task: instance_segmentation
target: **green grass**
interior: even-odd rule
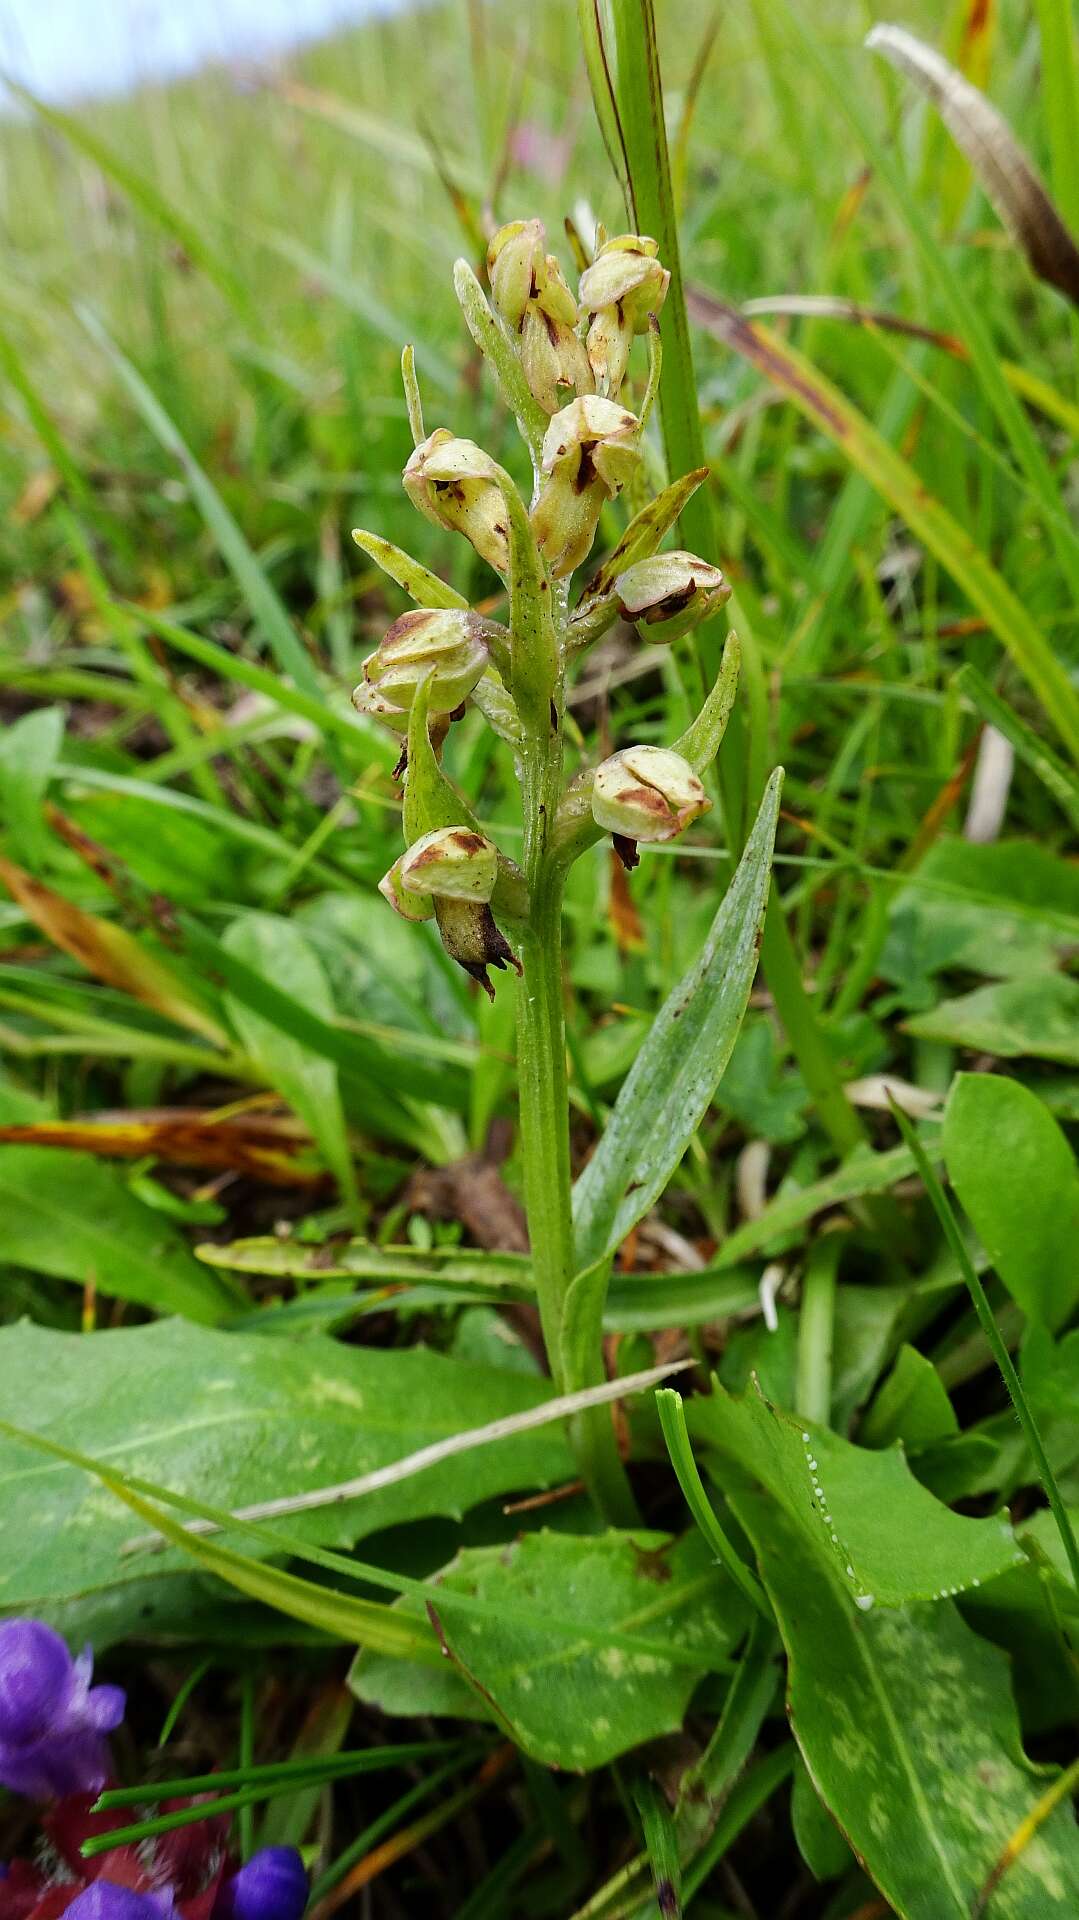
[[[418,517],[399,486],[413,440],[399,357],[411,342],[426,424],[468,434],[521,479],[520,450],[453,299],[456,257],[482,271],[483,222],[540,214],[569,271],[562,219],[627,221],[593,105],[576,9],[460,0],[368,25],[264,73],[209,71],[177,86],[0,123],[0,853],[16,884],[0,892],[0,1347],[0,1522],[21,1587],[0,1597],[94,1643],[132,1695],[125,1787],[167,1724],[161,1774],[225,1779],[243,1844],[302,1843],[319,1901],[371,1886],[372,1914],[452,1920],[663,1915],[923,1919],[1053,1920],[1079,1906],[1075,1829],[1053,1792],[1074,1754],[1079,1607],[1068,1568],[1079,1505],[1079,1282],[1061,1313],[1076,1192],[1062,1172],[1078,1123],[1077,316],[1029,272],[926,105],[861,44],[883,0],[723,8],[698,0],[656,0],[673,184],[665,180],[645,17],[637,0],[612,3],[606,54],[640,221],[679,250],[687,319],[670,296],[649,479],[712,465],[677,534],[727,570],[743,669],[708,818],[625,880],[598,846],[574,866],[567,891],[565,996],[574,1171],[584,1164],[658,1010],[700,952],[774,765],[786,767],[771,901],[755,995],[729,1067],[669,1187],[622,1249],[603,1310],[607,1366],[627,1375],[684,1346],[696,1369],[618,1425],[648,1538],[606,1533],[580,1493],[560,1428],[441,1463],[373,1496],[134,1563],[123,1530],[223,1509],[362,1472],[538,1400],[534,1281],[520,1241],[513,977],[487,1003],[424,928],[394,918],[375,889],[402,846],[395,742],[348,703],[363,660],[407,598],[349,533],[363,525],[500,619],[498,583],[467,546]],[[659,658],[625,630],[581,662],[567,712],[571,771],[626,743],[682,736],[720,660],[727,618]],[[1073,23],[1067,2],[1006,0],[970,62],[1075,222]],[[450,732],[443,763],[483,829],[520,858],[520,803],[508,752],[474,707]],[[961,1076],[1008,1076],[1031,1093],[973,1172],[954,1148]],[[962,838],[985,724],[1016,750],[1000,833],[985,847]],[[189,1452],[185,1425],[219,1373],[260,1442]],[[838,1521],[854,1572],[809,1525],[801,1420]],[[902,23],[956,58],[975,8],[917,3]],[[863,1738],[883,1772],[884,1825],[841,1755]],[[81,1514],[87,1564],[40,1552],[41,1511],[57,1531]],[[27,1428],[52,1455],[41,1509],[23,1506]],[[442,1366],[390,1405],[380,1367]],[[102,1392],[96,1370],[128,1339],[136,1370]],[[865,1699],[904,1701],[930,1673],[919,1710],[867,1718]],[[355,1780],[349,1755],[389,1745],[385,1769]],[[906,1875],[920,1859],[947,1863],[932,1896]],[[918,1133],[897,1126],[880,1079],[895,1082]],[[887,1570],[888,1607],[863,1603],[871,1566]],[[620,505],[605,509],[597,555],[624,530]],[[997,1360],[1036,1440],[1016,1431]],[[992,1560],[1010,1517],[1014,1565]],[[786,1659],[797,1747],[781,1710]]]

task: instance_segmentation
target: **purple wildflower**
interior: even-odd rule
[[[172,1896],[167,1890],[160,1893],[139,1892],[129,1887],[98,1879],[86,1887],[65,1909],[64,1920],[69,1916],[74,1920],[169,1920],[173,1910]]]
[[[74,1660],[61,1636],[42,1622],[22,1617],[0,1623],[0,1782],[14,1792],[38,1800],[100,1790],[110,1772],[109,1750],[104,1736],[121,1722],[126,1701],[123,1690],[114,1686],[90,1687],[94,1662],[89,1647]],[[105,1916],[86,1915],[84,1920],[106,1920]]]
[[[308,1882],[299,1853],[291,1846],[272,1846],[255,1853],[247,1863],[222,1886],[214,1910],[214,1920],[300,1920],[308,1901]],[[98,1920],[88,1915],[85,1920]]]

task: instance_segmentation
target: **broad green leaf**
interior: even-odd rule
[[[59,706],[35,709],[9,724],[0,735],[0,823],[9,837],[13,852],[34,867],[40,866],[48,843],[41,815],[42,802],[64,737],[64,711]]]
[[[183,1238],[159,1212],[153,1211],[134,1196],[120,1172],[89,1154],[44,1147],[0,1147],[0,1216],[3,1220],[3,1259],[84,1286],[92,1284],[106,1297],[130,1300],[163,1314],[178,1314],[211,1325],[237,1310],[238,1291],[192,1257]],[[11,1376],[12,1389],[20,1383]]]
[[[970,1920],[977,1897],[1009,1841],[1032,1810],[1052,1776],[1026,1759],[1009,1690],[1007,1660],[966,1626],[952,1603],[861,1613],[852,1603],[842,1570],[816,1553],[791,1513],[742,1487],[731,1495],[735,1511],[754,1544],[763,1580],[773,1601],[789,1659],[789,1709],[792,1727],[815,1788],[900,1920]],[[1019,1852],[993,1894],[987,1911],[996,1920],[1066,1920],[1079,1908],[1079,1838],[1070,1806],[1061,1806]]]
[[[959,1432],[959,1422],[936,1368],[913,1346],[903,1345],[889,1375],[882,1385],[859,1428],[858,1437],[861,1445],[874,1448],[887,1448],[899,1441],[910,1452]]]
[[[954,1080],[945,1112],[942,1138],[948,1177],[996,1272],[1028,1319],[1041,1319],[1054,1330],[1067,1320],[1079,1297],[1079,1170],[1065,1134],[1033,1092],[1008,1077],[984,1074],[961,1074]]]
[[[698,961],[668,995],[619,1094],[598,1147],[573,1189],[577,1265],[582,1270],[614,1250],[656,1201],[679,1163],[710,1102],[732,1052],[756,969],[760,932],[767,898],[782,776],[778,769],[771,779],[746,849],[714,920]]]
[[[354,1211],[359,1203],[335,1064],[315,1054],[249,1006],[229,998],[229,1013],[244,1048],[270,1083],[287,1100],[317,1142],[340,1187],[342,1199]],[[222,945],[254,971],[274,980],[277,988],[329,1023],[335,1012],[329,986],[318,958],[294,923],[276,916],[252,913],[230,924]]]
[[[1030,1056],[1079,1067],[1079,980],[1054,972],[996,983],[942,1003],[905,1021],[906,1030],[916,1037],[940,1041],[1005,1058]]]
[[[457,1363],[419,1347],[401,1351],[343,1346],[318,1336],[296,1345],[241,1333],[216,1333],[173,1320],[124,1331],[69,1336],[23,1324],[0,1331],[0,1417],[173,1490],[232,1509],[285,1493],[339,1483],[474,1425],[477,1406],[491,1419],[536,1407],[547,1397],[547,1385],[509,1372]],[[0,1530],[7,1544],[0,1579],[0,1609],[51,1610],[76,1599],[94,1606],[112,1590],[134,1620],[143,1599],[154,1599],[158,1623],[182,1624],[188,1585],[183,1553],[121,1555],[120,1548],[139,1528],[77,1468],[29,1454],[26,1445],[0,1439]],[[295,1515],[289,1532],[305,1542],[347,1546],[376,1529],[439,1514],[456,1517],[471,1506],[500,1493],[542,1487],[572,1476],[572,1459],[558,1431],[545,1429],[459,1456],[364,1498]],[[169,1236],[155,1215],[159,1239]]]
[[[679,1541],[665,1534],[612,1532],[584,1537],[546,1532],[524,1535],[510,1547],[466,1549],[429,1585],[454,1672],[433,1676],[361,1652],[350,1681],[358,1697],[391,1713],[458,1712],[471,1717],[494,1718],[535,1760],[574,1771],[593,1768],[643,1742],[679,1728],[697,1677],[728,1655],[745,1629],[747,1606],[716,1568],[703,1538],[694,1533]],[[594,1637],[575,1643],[540,1626],[532,1633],[516,1619],[504,1629],[438,1609],[439,1588],[469,1592],[556,1615],[577,1612]],[[653,1651],[635,1651],[594,1642],[606,1627],[652,1643]],[[411,1596],[397,1603],[400,1609],[419,1610]]]
[[[1079,1596],[1071,1580],[1061,1539],[1050,1510],[1042,1507],[1020,1526],[1017,1533],[1032,1558],[985,1589],[963,1596],[962,1612],[976,1630],[1004,1649],[1012,1660],[1015,1690],[1024,1730],[1031,1734],[1074,1724],[1079,1715],[1079,1677],[1072,1649],[1079,1637]],[[1071,1510],[1072,1525],[1079,1531],[1079,1510]]]
[[[432,1659],[429,1641],[417,1623],[406,1621],[392,1606],[348,1593],[230,1549],[217,1541],[187,1534],[177,1518],[103,1473],[102,1484],[115,1499],[174,1544],[174,1549],[245,1596],[346,1643],[370,1645],[393,1658]]]
[[[849,1845],[817,1793],[804,1763],[800,1758],[793,1776],[791,1802],[791,1823],[799,1852],[816,1879],[821,1881],[835,1878],[847,1871],[853,1862]]]
[[[1007,1515],[976,1519],[952,1513],[912,1477],[901,1449],[871,1451],[771,1406],[753,1386],[738,1400],[717,1383],[710,1397],[687,1403],[688,1424],[694,1437],[749,1473],[792,1518],[808,1545],[862,1611],[939,1598],[985,1583],[1022,1561]],[[718,1481],[724,1485],[725,1464],[716,1470]]]
[[[1074,865],[1037,843],[1013,840],[978,846],[955,838],[939,841],[921,863],[911,882],[897,890],[890,905],[888,931],[879,970],[900,988],[908,1005],[925,1007],[939,996],[931,977],[947,969],[1005,979],[1052,971],[1079,939],[1079,876]]]

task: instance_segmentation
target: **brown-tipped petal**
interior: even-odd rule
[[[474,442],[455,436],[445,429],[436,429],[411,455],[402,475],[405,490],[413,505],[434,524],[462,533],[497,572],[505,573],[509,563],[508,530],[504,500],[496,478],[498,470],[494,462]]]
[[[667,642],[682,636],[730,598],[731,589],[720,569],[687,552],[675,549],[637,562],[618,575],[614,583],[620,611],[626,620],[646,630],[649,640]]]
[[[409,709],[421,680],[428,680],[430,708],[435,713],[450,713],[466,699],[487,668],[489,659],[482,619],[465,609],[418,609],[407,610],[387,631],[377,650],[364,663],[364,677],[371,696],[396,708]],[[353,701],[361,706],[358,688]]]
[[[554,575],[565,576],[584,560],[592,545],[605,495],[615,497],[639,464],[640,423],[630,411],[596,394],[587,394],[570,403],[554,416],[543,441],[542,466],[545,477],[531,518],[535,537]]]
[[[427,897],[485,903],[490,901],[498,878],[498,860],[495,845],[470,827],[462,825],[435,829],[413,843],[399,861],[400,883],[405,892]]]
[[[664,748],[639,744],[616,753],[596,768],[592,791],[592,813],[597,825],[622,838],[656,845],[674,838],[712,806],[700,780],[689,764],[679,754]]]

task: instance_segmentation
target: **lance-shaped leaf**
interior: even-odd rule
[[[1005,226],[1010,230],[1034,271],[1079,307],[1079,246],[1063,220],[1035,166],[1006,121],[986,96],[934,49],[902,27],[883,22],[871,30],[865,44],[910,78],[932,101],[956,143],[966,155]]]
[[[352,529],[352,540],[365,553],[422,608],[466,610],[469,602],[451,586],[402,549],[390,542],[363,529]]]
[[[732,631],[727,637],[718,676],[699,713],[688,729],[674,743],[673,750],[681,755],[698,775],[702,775],[715,759],[723,739],[736,694],[741,661],[741,648],[736,634]]]
[[[656,1019],[623,1086],[597,1150],[576,1183],[574,1201],[577,1265],[581,1270],[615,1249],[662,1193],[706,1111],[732,1051],[756,969],[760,932],[767,900],[782,778],[778,768],[769,782],[744,853],[696,963],[672,991]]]
[[[953,1083],[944,1117],[943,1144],[949,1178],[996,1272],[1028,1319],[1040,1320],[1054,1330],[1067,1322],[1079,1297],[1076,1248],[1079,1243],[1079,1174],[1067,1137],[1035,1093],[1008,1077],[981,1073],[959,1074]]]

